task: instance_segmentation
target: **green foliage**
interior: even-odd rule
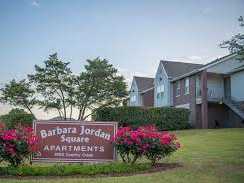
[[[18,82],[13,79],[13,80],[6,84],[5,85],[4,87],[0,89],[1,93],[0,102],[5,103],[7,103],[16,107],[18,106],[27,110],[32,114],[32,110],[31,110],[36,103],[37,102],[35,96],[34,98],[35,92],[31,87],[30,83],[25,80],[22,80]]]
[[[87,165],[74,164],[62,165],[58,164],[50,166],[22,166],[17,168],[15,167],[0,167],[0,175],[25,176],[58,176],[79,175],[87,176],[98,175],[106,175],[117,174],[130,173],[134,173],[147,170],[151,168],[150,164],[146,163],[145,163],[130,165],[122,163],[106,163],[102,164],[95,164],[91,165],[85,164]]]
[[[185,129],[190,127],[189,122],[189,111],[188,109],[178,108],[167,107],[157,108],[147,108],[149,109],[138,107],[132,107],[124,106],[122,107],[110,107],[104,108],[97,110],[93,116],[93,119],[97,121],[115,121],[119,122],[119,126],[127,126],[138,127],[144,125],[155,124],[158,129],[163,130],[174,130]]]
[[[239,60],[244,60],[244,32],[240,32],[242,33],[239,33],[235,35],[233,35],[231,39],[223,42],[220,45],[220,47],[224,48],[228,48],[228,50],[232,53],[237,53],[238,55]],[[238,20],[240,24],[240,26],[244,28],[244,20],[242,16],[240,16]]]
[[[167,132],[159,132],[157,128],[153,125],[146,126],[142,126],[134,130],[129,127],[125,127],[119,128],[114,139],[114,144],[120,155],[123,161],[129,163],[134,164],[138,158],[145,156],[147,159],[151,161],[152,165],[155,165],[156,162],[168,156],[175,151],[180,148],[180,144],[177,140],[175,134],[170,134]]]
[[[22,109],[15,108],[17,109],[12,109],[8,114],[0,116],[0,121],[2,121],[6,126],[9,129],[15,128],[19,124],[23,126],[32,126],[32,123],[34,119],[35,119],[33,115],[26,112]]]
[[[42,108],[46,111],[54,109],[59,113],[59,117],[65,120],[73,118],[73,110],[74,108],[79,110],[78,120],[84,120],[91,115],[90,111],[94,111],[98,108],[110,106],[117,106],[122,103],[127,96],[126,85],[124,77],[119,74],[117,69],[105,59],[98,58],[91,60],[87,60],[87,64],[84,69],[79,75],[74,75],[69,67],[70,63],[69,62],[65,62],[58,58],[57,52],[49,56],[49,58],[44,62],[44,66],[35,65],[35,72],[28,75],[29,81],[23,80],[17,82],[14,80],[7,84],[1,90],[0,102],[5,103],[27,109],[32,114],[31,108],[35,105]]]
[[[67,117],[67,109],[70,100],[69,95],[70,97],[69,92],[72,91],[72,73],[70,68],[69,67],[70,62],[64,62],[58,58],[57,53],[50,55],[48,59],[44,63],[44,67],[39,66],[35,64],[35,73],[33,74],[28,75],[29,79],[35,87],[35,88],[39,95],[39,105],[43,107],[46,111],[47,110],[52,108],[55,109],[59,112],[60,116],[64,118],[65,120]]]
[[[97,58],[93,60],[87,60],[88,64],[85,66],[85,70],[81,72],[79,76],[74,76],[69,66],[70,62],[64,62],[58,58],[57,53],[49,56],[49,59],[43,63],[45,63],[45,67],[35,66],[35,74],[29,76],[30,81],[34,84],[38,93],[41,94],[41,99],[38,103],[46,110],[53,108],[57,110],[60,116],[65,120],[68,118],[68,107],[70,110],[69,118],[72,118],[72,111],[75,106],[79,111],[78,120],[84,120],[91,114],[86,114],[90,110],[98,107],[105,106],[118,105],[126,95],[126,85],[123,77],[118,75],[118,71],[110,64],[104,59]]]
[[[18,166],[35,151],[36,147],[37,139],[33,132],[32,128],[28,127],[23,127],[19,126],[18,128],[9,130],[5,129],[2,127],[0,130],[0,160],[3,161],[7,162],[12,166],[16,167]]]
[[[80,74],[77,78],[75,83],[77,86],[75,92],[75,98],[76,104],[79,110],[79,120],[86,119],[91,113],[84,115],[88,112],[87,109],[91,110],[96,111],[97,108],[101,108],[109,106],[116,106],[120,104],[124,99],[127,95],[126,88],[126,84],[124,78],[118,74],[118,71],[105,59],[96,58],[92,60],[87,60],[88,64],[85,67],[85,71]]]
[[[19,169],[6,167],[2,162],[0,170],[1,173],[0,182],[7,183],[28,183],[58,183],[62,182],[69,183],[85,183],[89,182],[96,183],[111,183],[115,182],[124,183],[146,183],[153,182],[157,183],[161,182],[180,183],[233,183],[231,182],[239,183],[243,183],[244,178],[243,169],[242,169],[244,162],[244,147],[243,143],[244,135],[244,128],[230,128],[226,129],[205,129],[183,130],[177,131],[177,136],[184,145],[181,149],[174,154],[163,161],[166,166],[177,163],[182,167],[156,173],[147,173],[143,175],[131,176],[118,176],[112,178],[107,175],[101,175],[102,179],[93,175],[89,176],[82,175],[63,177],[20,177],[27,173],[22,173],[24,168],[22,166]],[[27,166],[27,171],[39,174],[38,172],[44,171],[48,172],[50,171],[49,167],[54,165],[49,163],[46,164],[42,163],[40,164],[34,163],[31,167]],[[70,168],[71,172],[76,171],[79,173],[79,170],[74,170],[84,165],[75,164],[76,168]],[[143,169],[143,165],[150,167],[150,164],[142,164],[144,165],[135,164],[136,167],[142,167],[141,171],[143,172],[147,169]],[[12,169],[13,173],[7,175],[18,175],[16,176],[6,176],[5,172],[10,171],[9,169]],[[73,164],[67,164],[63,166],[73,167]],[[138,161],[139,164],[146,161],[142,159]],[[116,166],[111,172],[115,171],[120,167]],[[133,170],[127,170],[132,172],[135,170],[133,166]],[[37,167],[41,167],[39,171]]]

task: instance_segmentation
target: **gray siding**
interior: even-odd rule
[[[169,82],[167,74],[164,69],[161,63],[160,63],[156,73],[154,84],[155,87],[154,92],[154,106],[156,107],[169,106],[170,104],[171,99],[170,82]],[[158,95],[158,90],[159,86],[161,86],[164,85],[164,94],[162,95]]]
[[[231,75],[231,94],[232,98],[238,101],[244,101],[244,84],[243,86],[244,80],[244,71],[240,71],[240,72],[235,73]]]
[[[131,88],[129,96],[130,98],[129,102],[129,106],[142,106],[142,101],[141,96],[138,90],[138,88],[134,79],[133,79]],[[135,97],[135,101],[133,101],[131,100],[134,95]]]

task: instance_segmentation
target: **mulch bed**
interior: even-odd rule
[[[144,171],[140,171],[132,173],[116,173],[106,174],[88,175],[82,175],[82,176],[77,174],[77,175],[58,176],[0,176],[0,180],[1,178],[12,179],[46,179],[69,178],[89,178],[108,177],[117,177],[130,176],[148,174],[159,172],[161,172],[172,169],[176,168],[183,167],[181,164],[177,163],[158,163],[150,169]]]

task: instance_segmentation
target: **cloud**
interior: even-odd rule
[[[37,1],[36,0],[32,1],[31,5],[35,7],[39,7],[40,5],[41,4]]]

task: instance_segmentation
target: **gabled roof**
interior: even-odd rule
[[[233,53],[226,55],[222,57],[216,59],[204,65],[201,69],[202,70],[204,70],[210,67],[215,66],[215,65],[223,62],[229,59],[237,56],[237,54],[236,53]]]
[[[181,62],[171,61],[162,60],[159,62],[161,62],[169,78],[173,79],[174,78],[182,75],[186,73],[190,72],[203,66],[202,64],[197,64]]]
[[[175,81],[189,76],[197,73],[201,71],[209,68],[216,65],[217,64],[221,63],[229,59],[230,58],[237,56],[237,54],[235,53],[231,53],[233,54],[229,54],[224,56],[220,58],[218,58],[204,65],[202,65],[202,66],[191,71],[184,74],[180,75],[177,77],[173,78],[172,82],[173,81]],[[240,68],[236,71],[242,70],[242,68]],[[234,70],[233,72],[235,72]]]
[[[224,59],[228,59],[230,57],[234,57],[238,54],[234,53],[230,53],[230,54],[223,56],[219,58],[217,58],[214,60],[205,64],[204,67],[212,66],[213,65],[218,63],[219,62],[224,61]]]
[[[139,92],[143,92],[142,91],[150,89],[154,87],[154,78],[142,77],[134,76],[134,79],[137,85]]]

